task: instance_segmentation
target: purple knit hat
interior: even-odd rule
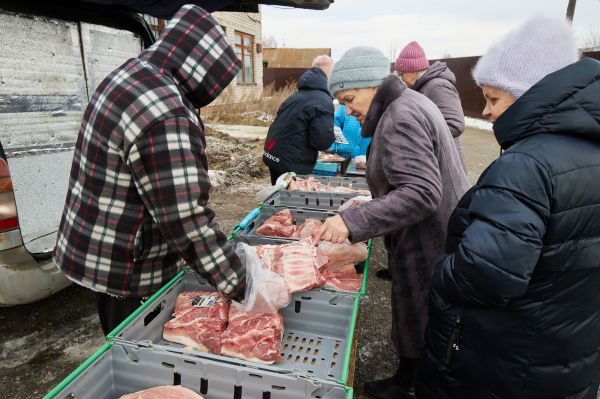
[[[424,70],[429,68],[429,63],[424,51],[416,41],[412,41],[402,49],[395,63],[395,70],[399,72],[414,72]]]

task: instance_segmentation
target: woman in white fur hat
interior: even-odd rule
[[[461,201],[450,222],[449,229],[458,240],[446,248],[447,252],[433,262],[430,320],[425,337],[425,350],[419,365],[416,396],[420,399],[481,398],[576,398],[596,399],[600,377],[600,63],[591,59],[579,59],[571,28],[565,21],[538,17],[529,20],[491,48],[479,61],[473,72],[477,84],[482,87],[486,103],[483,115],[493,122],[495,136],[504,152],[484,173],[477,184]]]

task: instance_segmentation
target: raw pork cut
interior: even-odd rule
[[[347,193],[363,195],[370,195],[370,191],[366,190],[358,189],[354,189],[349,187],[339,186],[331,186],[321,183],[317,181],[312,176],[305,180],[301,179],[297,179],[290,182],[287,189],[290,191],[298,190],[300,191],[323,192],[328,192]]]
[[[324,281],[318,270],[327,260],[318,256],[317,249],[310,239],[306,239],[296,242],[283,245],[260,245],[256,247],[258,256],[266,267],[282,276],[287,284],[289,293],[306,291],[312,288],[322,286]]]
[[[213,291],[192,291],[179,294],[173,314],[174,318],[164,325],[163,336],[165,340],[182,344],[201,351],[209,351],[216,354],[220,354],[221,334],[225,329],[227,324],[229,308],[229,303]]]
[[[357,274],[354,264],[351,264],[333,267],[329,267],[325,266],[319,270],[326,281],[325,286],[336,290],[347,291],[358,291],[361,289],[363,280],[363,275]]]
[[[295,232],[297,227],[294,224],[294,219],[290,209],[285,209],[285,210],[278,212],[266,220],[256,231],[257,234],[266,236],[285,237],[291,237]]]
[[[187,388],[179,386],[159,386],[152,388],[121,396],[119,399],[203,399],[203,397]]]
[[[267,364],[277,363],[281,361],[280,346],[283,335],[283,319],[280,314],[276,312],[270,313],[258,313],[254,314],[242,312],[235,305],[231,305],[229,315],[229,325],[222,335],[221,342],[222,354],[229,356]]]
[[[318,231],[322,224],[321,220],[313,219],[306,219],[305,222],[298,226],[295,232],[292,236],[292,238],[298,238],[302,239],[310,237],[312,238],[314,234]]]

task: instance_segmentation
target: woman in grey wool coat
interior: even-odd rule
[[[360,242],[374,237],[383,236],[388,255],[388,263],[392,276],[392,338],[400,358],[398,369],[394,376],[365,384],[365,391],[373,398],[413,398],[416,363],[424,343],[423,338],[428,319],[428,302],[430,287],[429,258],[443,252],[449,216],[460,198],[467,190],[469,185],[447,125],[438,108],[426,97],[406,87],[400,78],[389,73],[389,60],[378,50],[371,47],[356,47],[347,51],[336,64],[329,81],[329,90],[361,123],[363,137],[372,137],[366,177],[374,199],[361,205],[347,209],[339,215],[328,219],[318,233],[317,239],[340,243],[348,239],[353,242]]]

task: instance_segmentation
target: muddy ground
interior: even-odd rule
[[[33,304],[0,309],[0,398],[40,398],[103,344],[103,338],[96,314],[94,298],[88,290],[72,285],[58,294]],[[369,271],[367,296],[361,302],[358,350],[356,362],[355,387],[359,398],[362,384],[367,380],[387,376],[393,372],[396,362],[396,357],[389,339],[390,317],[390,284],[375,278],[375,272],[385,264],[386,257],[380,240],[376,240]],[[262,178],[248,158],[257,159],[260,152],[260,142],[254,141],[235,142],[233,147],[228,144],[222,149],[216,140],[231,141],[226,137],[215,133],[209,140],[209,146],[215,142],[222,161],[210,165],[226,170],[236,167],[229,156],[222,155],[231,152],[235,159],[244,159],[250,163],[244,167],[256,175],[252,178],[240,176],[234,171],[231,178],[212,193],[210,202],[223,231],[229,232],[258,202],[253,193],[269,182],[262,168]],[[490,132],[468,130],[462,135],[469,169],[469,178],[473,182],[481,172],[498,154],[498,148]],[[236,148],[243,148],[251,157],[244,157]]]

